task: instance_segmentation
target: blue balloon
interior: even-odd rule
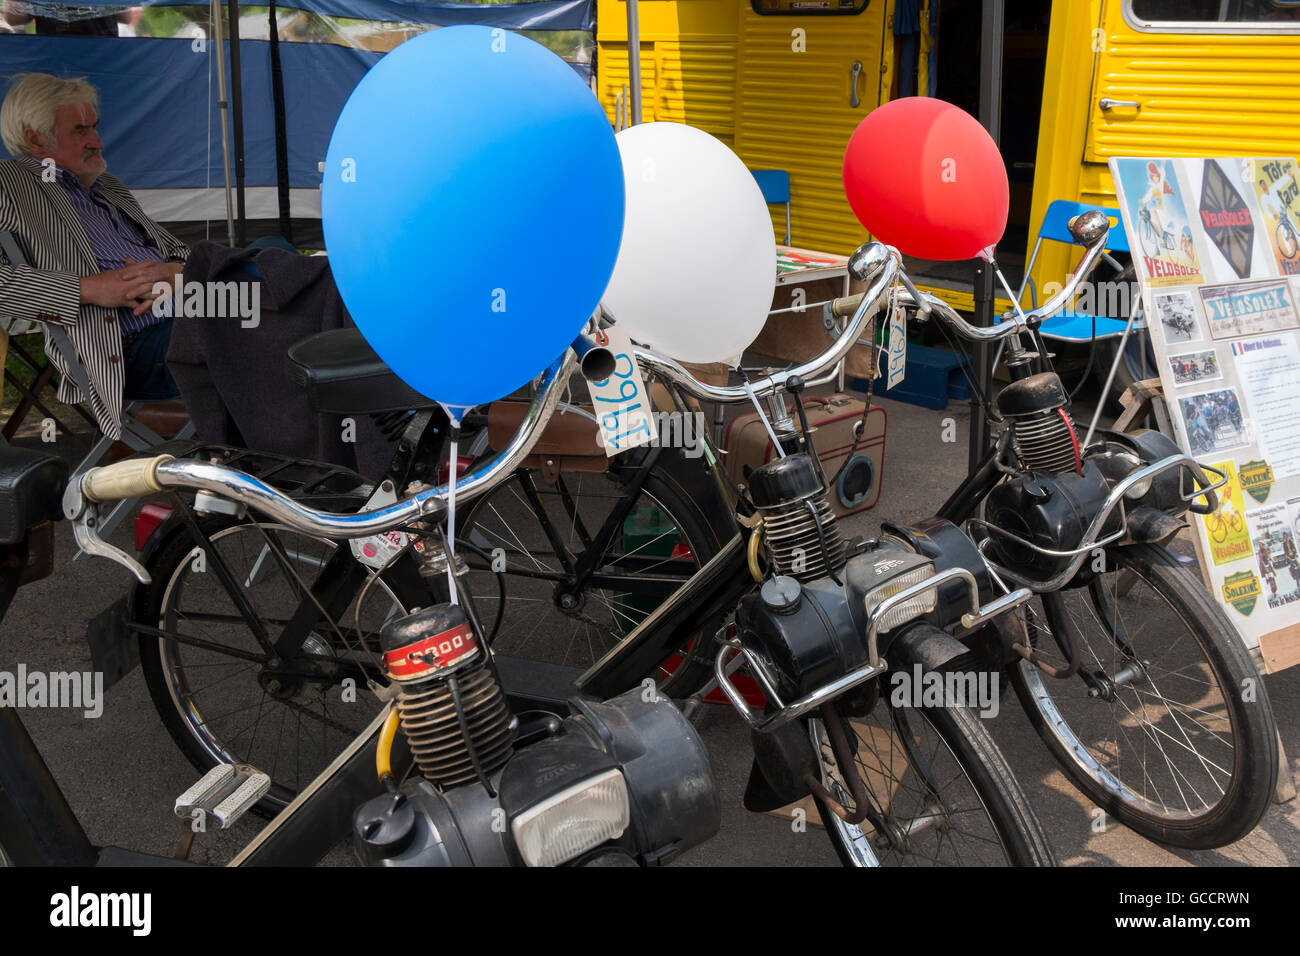
[[[501,398],[526,384],[566,349],[597,306],[611,276],[620,246],[624,216],[624,174],[613,131],[597,99],[568,64],[539,44],[504,30],[458,25],[425,33],[395,48],[368,72],[346,102],[330,140],[322,189],[323,228],[332,271],[346,308],[371,346],[413,389],[448,405],[475,406]]]

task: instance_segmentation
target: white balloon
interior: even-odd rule
[[[678,124],[658,122],[627,128],[616,135],[623,163],[626,192],[626,214],[621,248],[603,303],[632,338],[682,362],[733,362],[759,335],[772,304],[776,272],[775,239],[769,212],[757,182],[743,163],[725,144],[701,130]]]

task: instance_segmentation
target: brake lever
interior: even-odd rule
[[[108,559],[130,570],[141,584],[151,584],[152,577],[137,560],[125,552],[100,538],[96,529],[99,523],[98,505],[87,500],[81,492],[80,477],[70,482],[65,490],[62,504],[64,516],[72,521],[74,537],[78,547],[87,554]]]

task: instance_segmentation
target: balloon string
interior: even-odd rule
[[[1021,319],[1025,318],[1025,314],[1022,309],[1016,295],[1012,290],[1003,274],[995,263],[991,263],[996,275],[1011,301],[1014,310]]]
[[[787,457],[773,429],[766,413],[760,404],[751,384],[746,380],[742,385],[758,412],[759,416],[767,431],[779,458]]]
[[[454,550],[455,536],[455,500],[458,466],[458,440],[453,437],[450,443],[450,471],[449,480],[446,555],[449,587],[450,603],[454,605],[458,604],[457,584],[455,574],[455,554]]]

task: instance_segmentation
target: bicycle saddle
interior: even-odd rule
[[[369,414],[430,408],[436,403],[407,386],[379,357],[356,328],[345,328],[318,333],[291,346],[286,352],[286,371],[291,382],[307,390],[314,411],[332,414]]]
[[[62,517],[61,502],[69,471],[67,462],[51,452],[5,445],[0,447],[0,545],[16,544],[26,538],[29,528],[46,520],[57,520]]]

